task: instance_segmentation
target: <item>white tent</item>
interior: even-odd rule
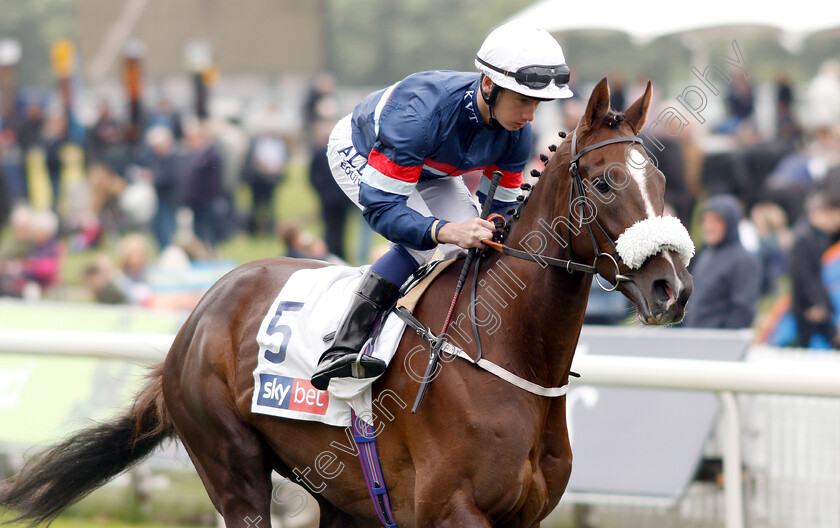
[[[809,33],[825,29],[840,27],[840,8],[831,2],[819,2],[815,0],[795,0],[791,2],[767,3],[741,2],[729,0],[706,0],[697,3],[685,2],[597,0],[593,1],[541,0],[511,16],[510,20],[522,20],[530,22],[551,32],[604,29],[625,32],[635,39],[645,41],[661,36],[701,29],[729,26],[758,26],[780,29],[793,39],[800,39]]]

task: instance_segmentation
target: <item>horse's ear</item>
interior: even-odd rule
[[[585,111],[581,120],[581,125],[585,128],[592,129],[598,127],[609,111],[610,107],[610,93],[608,83],[605,76],[595,87],[591,94]]]
[[[632,104],[625,112],[625,122],[629,124],[637,136],[645,123],[647,114],[651,103],[652,91],[651,82],[648,81],[644,94]]]

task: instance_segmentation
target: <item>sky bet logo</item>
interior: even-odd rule
[[[265,374],[260,374],[260,384],[261,390],[257,404],[271,407],[313,414],[326,415],[329,401],[327,392],[315,389],[308,380]]]

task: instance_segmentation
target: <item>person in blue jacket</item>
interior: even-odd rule
[[[717,195],[711,197],[703,204],[701,228],[705,247],[691,263],[690,271],[694,280],[694,291],[683,322],[684,327],[730,329],[750,328],[755,316],[760,295],[763,270],[759,258],[745,249],[739,238],[739,225],[744,216],[740,202],[733,195]]]
[[[414,74],[384,89],[370,94],[350,114],[338,122],[330,137],[327,153],[334,178],[345,193],[361,210],[370,227],[392,243],[388,252],[369,266],[340,322],[332,345],[325,351],[311,380],[313,386],[324,391],[333,377],[373,378],[381,374],[387,365],[379,359],[359,354],[377,317],[397,300],[400,285],[421,265],[431,260],[438,245],[445,258],[453,257],[462,249],[483,247],[482,240],[491,238],[494,224],[478,217],[478,209],[460,174],[479,169],[483,172],[477,195],[484,201],[494,170],[503,174],[490,211],[500,213],[515,205],[532,145],[531,122],[539,102],[570,97],[569,80],[570,72],[559,44],[547,31],[519,22],[510,22],[488,34],[474,61],[480,74],[448,71],[428,71]]]

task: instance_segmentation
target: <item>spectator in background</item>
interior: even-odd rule
[[[344,235],[351,203],[336,182],[331,173],[327,156],[327,139],[334,123],[327,121],[320,121],[313,130],[313,148],[309,168],[309,178],[318,195],[320,201],[322,218],[325,226],[325,240],[329,252],[346,261],[344,249]]]
[[[184,137],[181,116],[173,107],[171,101],[165,96],[160,96],[157,100],[153,108],[146,114],[146,125],[148,129],[155,127],[161,126],[169,130],[175,141],[179,141]]]
[[[789,75],[787,71],[778,71],[775,81],[776,89],[776,135],[782,138],[794,139],[798,137],[800,132],[794,116],[793,104],[795,99],[794,94]]]
[[[193,211],[193,226],[197,237],[211,248],[215,248],[225,235],[222,224],[231,215],[222,185],[222,161],[219,149],[213,142],[204,122],[194,121],[185,127],[186,144],[189,150],[184,169],[184,203]]]
[[[755,229],[758,240],[758,256],[761,261],[762,276],[761,295],[776,293],[777,282],[788,270],[788,254],[792,246],[793,238],[784,210],[778,205],[770,202],[762,202],[754,205],[750,212],[750,219]]]
[[[19,196],[25,200],[29,199],[29,191],[28,187],[29,181],[28,166],[26,160],[30,150],[33,146],[38,146],[41,141],[44,123],[44,113],[43,106],[38,100],[32,100],[27,103],[24,110],[24,116],[16,128],[17,143],[20,149],[20,185],[14,186],[18,192]]]
[[[609,76],[610,88],[610,104],[611,108],[622,111],[626,108],[625,104],[625,85],[624,76],[619,73],[614,73]]]
[[[28,196],[28,184],[26,180],[23,153],[15,138],[15,134],[7,129],[0,132],[0,185],[5,198],[0,207],[0,226],[4,225],[7,217],[8,209],[18,203],[26,203]]]
[[[170,129],[163,126],[154,126],[147,131],[146,140],[148,151],[145,161],[146,168],[150,171],[157,199],[157,211],[152,222],[152,229],[160,249],[167,246],[171,241],[176,228],[176,212],[182,201],[182,185],[180,157],[175,149],[174,137]]]
[[[134,233],[125,236],[120,242],[117,249],[117,260],[119,272],[115,279],[115,284],[122,293],[131,304],[140,305],[146,304],[150,301],[152,292],[150,287],[146,281],[146,275],[151,256],[151,249],[145,235]]]
[[[87,179],[89,190],[89,208],[98,225],[94,227],[94,239],[98,238],[102,232],[117,234],[122,230],[122,213],[119,206],[119,198],[127,186],[127,182],[108,164],[103,162],[95,162],[88,168]],[[85,222],[90,226],[90,221]]]
[[[244,163],[242,180],[250,186],[252,197],[252,206],[248,221],[248,230],[251,235],[267,235],[272,233],[274,228],[274,198],[277,187],[285,178],[287,158],[287,148],[274,121],[265,121],[259,125],[255,135],[252,140]]]
[[[696,203],[695,191],[692,179],[690,162],[685,154],[696,147],[687,132],[683,137],[674,138],[667,134],[655,134],[656,140],[662,144],[663,150],[656,150],[655,154],[657,161],[656,165],[666,177],[667,183],[665,190],[665,202],[670,205],[676,217],[685,225],[691,225],[692,217]]]
[[[60,269],[60,247],[58,237],[58,218],[52,211],[34,211],[25,207],[19,207],[12,213],[12,239],[6,242],[0,250],[0,294],[18,297],[40,297],[43,291],[54,285],[58,278]]]
[[[743,75],[733,75],[733,84],[730,85],[730,89],[727,98],[727,103],[730,114],[740,121],[751,118],[754,112],[754,99],[753,88],[748,79]]]
[[[251,137],[241,125],[241,107],[234,103],[224,108],[220,117],[213,121],[215,138],[221,154],[223,163],[222,176],[222,186],[224,194],[230,201],[230,210],[235,211],[233,196],[242,183],[241,179],[246,155],[249,149]],[[235,226],[237,232],[245,220],[238,217],[228,219],[228,223]]]
[[[277,234],[286,247],[286,251],[285,256],[295,258],[301,258],[321,260],[337,264],[346,264],[343,260],[330,253],[324,241],[316,237],[304,229],[303,225],[295,221],[291,221],[278,225]]]
[[[5,169],[2,163],[4,150],[3,139],[3,132],[0,130],[0,232],[4,229],[9,218],[11,211],[13,200],[6,180]]]
[[[105,161],[119,173],[123,172],[128,163],[127,153],[123,143],[123,132],[121,127],[113,116],[110,104],[104,98],[98,105],[97,119],[86,135],[87,145],[86,156],[89,161]]]
[[[564,101],[562,108],[560,110],[562,114],[562,118],[560,126],[560,130],[570,133],[574,131],[585,109],[586,102],[578,98],[573,97]]]
[[[105,254],[97,254],[84,268],[82,274],[83,283],[96,302],[106,304],[124,304],[128,303],[128,299],[121,289],[117,285],[118,273],[111,258]]]
[[[49,116],[45,123],[41,143],[44,152],[46,168],[52,189],[52,206],[53,210],[57,210],[59,197],[61,192],[61,177],[63,165],[62,154],[62,150],[68,139],[67,117],[62,113],[56,113]]]
[[[27,257],[33,249],[32,232],[34,212],[27,206],[19,205],[12,212],[10,216],[10,231],[9,236],[5,237],[0,248],[0,295],[14,295],[20,291],[18,280],[21,260]]]
[[[314,77],[303,109],[304,119],[304,131],[310,156],[309,173],[310,182],[318,195],[321,207],[321,216],[324,223],[325,239],[329,252],[343,259],[347,258],[343,246],[349,208],[350,204],[332,176],[326,153],[326,148],[330,133],[339,117],[339,108],[334,92],[336,82],[330,73],[322,72]],[[359,244],[360,249],[368,247],[371,232],[366,223],[362,222]]]
[[[192,212],[189,208],[183,207],[176,212],[176,230],[173,236],[171,243],[167,248],[175,247],[184,253],[191,263],[212,261],[214,257],[212,249],[199,239],[195,234],[193,226],[193,216]]]
[[[694,281],[694,291],[683,324],[687,327],[714,328],[747,328],[751,326],[755,313],[761,285],[761,265],[758,259],[744,248],[739,239],[738,228],[743,216],[741,205],[733,195],[718,195],[707,200],[702,209],[702,236],[705,247],[693,261],[690,268]]]
[[[314,143],[315,139],[313,135],[315,126],[319,121],[324,120],[335,121],[338,117],[338,105],[334,94],[335,86],[335,80],[332,74],[325,72],[321,72],[314,77],[305,101],[303,110],[304,116],[304,132],[307,142],[311,147]]]
[[[793,232],[794,239],[790,259],[790,270],[792,294],[792,303],[791,310],[796,320],[798,333],[797,342],[799,346],[809,347],[813,337],[821,336],[834,347],[838,348],[838,332],[834,320],[834,309],[828,292],[822,280],[821,260],[823,255],[840,232],[840,199],[837,195],[821,190],[816,190],[808,196],[805,206],[805,215],[794,225]]]
[[[729,84],[729,88],[726,98],[727,113],[728,113],[727,119],[720,125],[718,131],[722,133],[731,134],[740,131],[747,120],[752,118],[754,110],[754,99],[753,88],[748,79],[739,72],[732,75],[733,82]]]
[[[840,165],[840,126],[836,125],[832,127],[822,127],[814,129],[809,142],[801,148],[784,156],[778,163],[765,181],[762,193],[767,199],[776,203],[783,207],[789,219],[793,222],[800,217],[808,193],[826,180],[832,169]]]
[[[37,101],[31,101],[26,104],[24,111],[24,118],[19,124],[16,131],[17,140],[24,155],[28,152],[29,149],[40,141],[44,122],[43,107],[41,103]]]
[[[821,64],[818,73],[810,82],[807,87],[805,97],[805,120],[804,124],[808,129],[815,130],[831,128],[840,123],[840,61],[831,58]]]
[[[123,221],[122,226],[123,231],[138,231],[149,232],[158,210],[158,200],[154,185],[152,173],[139,165],[132,164],[128,167],[126,178],[128,184],[118,199],[118,204]]]

